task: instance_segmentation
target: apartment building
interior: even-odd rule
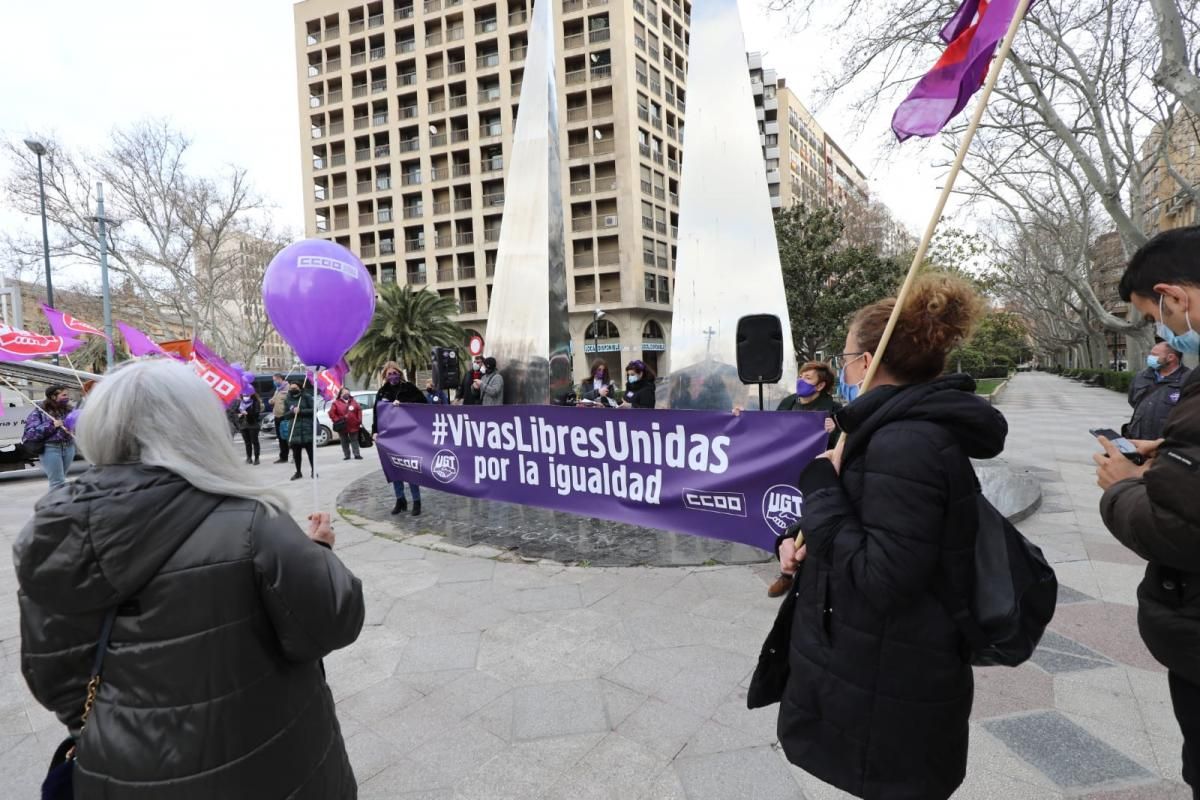
[[[505,174],[522,87],[532,0],[305,0],[294,7],[307,235],[338,241],[359,255],[376,281],[427,288],[457,301],[461,325],[484,336],[502,215],[507,201]],[[595,352],[616,372],[631,358],[641,358],[662,372],[670,326],[691,3],[680,0],[542,0],[554,3],[560,140],[570,316],[576,372],[582,376]]]
[[[1161,231],[1200,224],[1200,212],[1194,199],[1196,191],[1200,191],[1200,121],[1184,111],[1172,123],[1164,139],[1164,127],[1161,123],[1155,126],[1142,145],[1142,171],[1141,196],[1143,211],[1143,227],[1146,234],[1151,237]]]
[[[835,206],[843,208],[852,203],[864,205],[869,202],[869,184],[865,175],[821,127],[816,119],[774,70],[765,66],[761,54],[752,52],[746,55],[754,95],[772,208],[786,208],[798,203],[810,206]]]

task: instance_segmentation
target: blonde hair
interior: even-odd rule
[[[90,394],[77,423],[76,440],[82,453],[96,466],[138,463],[162,468],[176,474],[196,488],[215,495],[245,498],[261,502],[271,514],[288,511],[286,498],[278,490],[253,483],[235,450],[226,416],[216,395],[190,368],[170,358],[150,358],[127,362],[109,372]]]

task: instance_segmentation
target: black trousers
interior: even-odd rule
[[[243,428],[241,432],[245,447],[247,459],[259,460],[260,455],[260,445],[259,430],[256,428]]]
[[[1200,687],[1184,679],[1176,673],[1169,671],[1168,680],[1170,693],[1175,714],[1184,738],[1183,751],[1183,778],[1192,790],[1194,800],[1200,800],[1200,721]]]
[[[313,445],[311,442],[306,444],[293,444],[291,447],[295,462],[297,475],[302,473],[302,453],[307,452],[310,471],[313,471]]]
[[[289,445],[287,437],[283,436],[280,431],[281,425],[283,418],[277,416],[274,421],[275,430],[280,448],[280,454],[279,459],[286,462],[289,458]]]

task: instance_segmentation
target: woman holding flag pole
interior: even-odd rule
[[[799,571],[788,631],[786,681],[763,690],[764,701],[779,700],[778,736],[789,761],[817,777],[859,797],[886,800],[936,800],[951,796],[965,777],[974,680],[963,637],[939,599],[952,587],[974,584],[973,541],[978,523],[971,458],[992,458],[1002,450],[1008,425],[997,411],[974,394],[974,383],[966,376],[942,376],[948,351],[969,336],[983,303],[964,282],[947,276],[917,274],[1030,0],[965,0],[941,33],[949,48],[893,115],[893,129],[901,140],[911,135],[933,135],[964,106],[987,73],[988,80],[898,297],[868,306],[854,316],[839,363],[843,384],[858,387],[858,398],[837,415],[846,437],[807,467],[798,482],[805,499],[802,528],[780,542],[780,564]],[[989,60],[999,43],[999,53],[988,73]]]

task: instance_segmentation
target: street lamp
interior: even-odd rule
[[[33,139],[25,139],[24,143],[37,157],[41,218],[43,238],[43,247],[46,281],[47,305],[54,307],[54,303],[48,237],[48,230],[42,158],[47,152],[45,145],[40,141]]]

